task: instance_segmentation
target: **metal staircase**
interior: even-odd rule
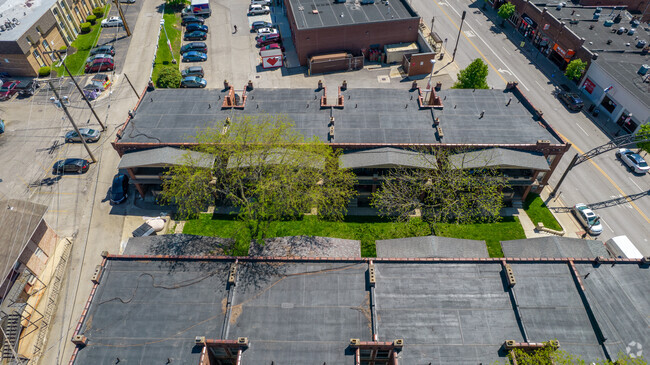
[[[2,327],[4,332],[3,335],[6,336],[2,344],[2,359],[13,359],[15,350],[17,346],[21,330],[22,330],[20,322],[21,322],[21,315],[13,313],[6,316],[5,320]]]

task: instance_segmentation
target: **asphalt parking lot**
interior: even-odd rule
[[[114,59],[117,73],[122,71],[126,57],[126,54],[130,44],[131,37],[127,37],[127,33],[124,27],[108,27],[103,29],[97,42],[97,46],[100,46],[110,44],[115,47],[115,54]],[[127,24],[131,30],[135,29],[135,25],[144,0],[136,0],[136,2],[131,4],[123,3],[120,4],[122,11],[125,16]],[[109,17],[115,16],[119,16],[119,12],[116,6],[113,4],[109,12]]]

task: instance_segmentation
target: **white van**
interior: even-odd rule
[[[606,241],[605,245],[608,250],[614,257],[621,258],[641,259],[643,256],[633,243],[629,239],[627,236],[624,235],[620,236],[614,237]]]
[[[271,4],[271,0],[251,0],[251,5],[257,5],[266,6],[270,6]]]

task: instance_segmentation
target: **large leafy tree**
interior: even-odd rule
[[[249,116],[224,121],[222,125],[205,129],[199,132],[196,137],[197,144],[194,150],[204,154],[187,153],[182,164],[171,168],[167,174],[163,187],[162,199],[170,203],[177,203],[180,217],[194,216],[214,201],[236,208],[239,217],[249,229],[252,238],[264,238],[271,222],[299,217],[317,207],[319,219],[339,220],[344,217],[348,202],[354,195],[355,175],[349,170],[338,168],[338,154],[329,145],[314,138],[307,139],[294,129],[292,122],[283,116],[264,115],[255,117]],[[205,155],[216,160],[211,168],[205,168]]]
[[[501,25],[505,27],[505,20],[509,19],[515,11],[515,5],[509,2],[507,2],[502,5],[498,10],[498,16],[502,18],[502,22]]]
[[[380,189],[372,195],[372,203],[379,211],[381,215],[401,220],[407,220],[415,211],[419,211],[423,219],[435,226],[436,223],[445,222],[467,223],[491,221],[497,219],[503,204],[501,190],[506,184],[499,172],[490,167],[490,152],[453,153],[441,151],[435,155],[420,150],[421,168],[395,169],[389,173]]]
[[[650,139],[650,124],[645,124],[640,126],[636,134],[636,140]],[[640,142],[642,143],[637,143],[637,147],[647,153],[650,153],[650,142]]]
[[[587,64],[580,59],[573,59],[567,66],[565,72],[565,76],[570,79],[574,81],[579,80],[582,76],[586,68]]]
[[[488,67],[481,58],[477,58],[464,69],[457,74],[458,80],[453,86],[453,88],[462,89],[488,89],[489,87],[486,80],[488,73]]]

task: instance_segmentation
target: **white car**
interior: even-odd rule
[[[267,6],[258,5],[254,4],[255,5],[250,5],[249,10],[249,15],[269,14],[270,12],[270,8]]]
[[[620,148],[616,153],[616,156],[622,160],[628,167],[636,173],[640,174],[644,174],[648,172],[650,168],[645,160],[638,154],[628,149],[624,148]]]
[[[101,25],[101,27],[116,27],[123,26],[123,22],[120,17],[116,16],[114,16],[109,18],[102,20]]]
[[[600,219],[588,206],[582,203],[579,203],[574,206],[572,210],[573,213],[580,222],[587,230],[591,235],[597,235],[601,234],[603,229],[601,224]]]
[[[263,5],[270,6],[271,4],[271,0],[251,0],[251,5]]]
[[[274,28],[270,28],[266,27],[267,28],[261,28],[257,30],[257,34],[256,38],[259,38],[260,36],[272,34],[278,34],[278,30]]]

